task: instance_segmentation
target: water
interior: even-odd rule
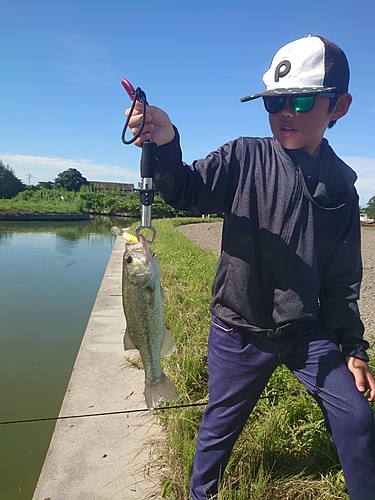
[[[114,243],[114,237],[110,231],[112,225],[126,226],[128,221],[105,218],[99,218],[88,221],[76,222],[0,222],[0,421],[31,419],[50,417],[58,414],[75,359]],[[55,422],[40,422],[5,425],[0,426],[0,500],[31,500],[54,427]]]

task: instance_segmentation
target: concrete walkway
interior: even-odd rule
[[[164,471],[164,463],[159,452],[164,430],[156,423],[155,416],[149,412],[58,420],[34,495],[32,500],[141,500],[161,498],[160,484]],[[125,321],[122,309],[121,294],[122,257],[125,241],[119,236],[116,241],[95,303],[90,317],[62,406],[60,416],[129,410],[145,408],[143,393],[144,381],[144,372],[126,362],[122,343]]]

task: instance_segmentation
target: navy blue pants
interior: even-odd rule
[[[218,483],[228,462],[233,446],[271,375],[280,364],[285,364],[298,378],[318,403],[324,414],[327,427],[336,445],[351,500],[375,500],[375,427],[373,411],[365,398],[356,388],[353,376],[347,367],[345,360],[338,347],[330,339],[320,323],[298,333],[282,335],[274,339],[259,338],[241,329],[233,330],[214,317],[211,324],[208,349],[209,399],[199,431],[191,481],[191,495],[194,500],[205,500],[217,494]]]

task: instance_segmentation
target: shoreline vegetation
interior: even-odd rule
[[[79,191],[71,191],[61,188],[46,189],[26,189],[10,199],[0,198],[0,220],[4,221],[29,220],[85,220],[92,216],[108,216],[130,218],[138,218],[141,211],[140,194],[136,191],[129,192],[123,195],[116,188],[110,192],[100,192],[91,186],[82,186]],[[176,210],[166,204],[159,194],[156,192],[152,208],[153,218],[168,218],[192,216],[195,214],[187,212]]]

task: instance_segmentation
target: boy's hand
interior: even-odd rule
[[[367,362],[351,356],[346,356],[347,365],[354,377],[357,388],[360,392],[365,393],[369,391],[367,395],[366,394],[366,399],[370,402],[375,399],[375,381]]]
[[[146,118],[143,131],[139,138],[133,143],[140,147],[144,141],[150,140],[154,142],[159,146],[169,143],[174,139],[175,133],[171,122],[167,114],[162,110],[154,106],[146,106]],[[142,121],[143,108],[143,104],[137,101],[134,108],[133,113],[129,121],[129,127],[134,137],[138,131]],[[130,108],[125,111],[127,117],[131,109]]]

